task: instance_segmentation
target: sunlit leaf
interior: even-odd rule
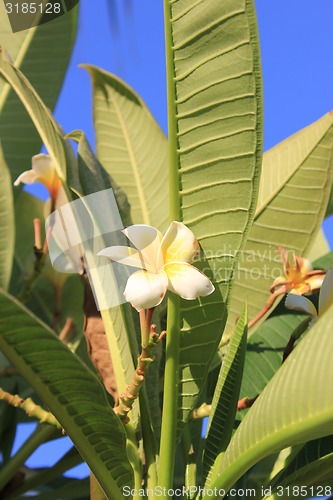
[[[131,208],[132,223],[144,223],[165,230],[168,222],[168,181],[167,158],[167,142],[163,133],[140,97],[126,84],[117,77],[98,68],[93,66],[84,65],[92,78],[94,107],[94,119],[96,135],[96,147],[98,159],[115,181],[127,194]]]
[[[250,232],[247,243],[240,262],[229,311],[228,328],[232,329],[236,318],[242,309],[244,303],[247,299],[249,310],[249,319],[253,318],[265,304],[269,296],[269,289],[274,279],[283,274],[280,257],[275,245],[279,245],[303,257],[309,251],[322,222],[325,212],[333,176],[332,160],[333,144],[333,114],[328,113],[319,120],[276,146],[264,154],[262,174],[255,220]],[[253,333],[255,327],[250,330],[249,335]]]
[[[199,241],[206,259],[199,267],[211,277],[216,285],[216,292],[203,300],[181,304],[183,321],[180,358],[180,402],[179,420],[186,421],[202,387],[224,326],[226,309],[222,302],[228,299],[238,254],[243,246],[253,218],[256,202],[261,161],[262,129],[262,109],[261,80],[257,31],[253,2],[240,0],[197,2],[184,1],[166,2],[167,51],[167,65],[170,121],[169,130],[171,173],[171,201],[174,208],[172,217],[178,216],[194,233]]]
[[[5,289],[8,289],[11,274],[13,257],[14,252],[15,230],[14,211],[11,184],[11,177],[7,165],[3,156],[2,148],[0,142],[0,223],[1,227],[0,240],[0,286]]]
[[[12,33],[5,7],[5,2],[0,2],[0,45],[4,46],[14,65],[24,73],[36,90],[47,107],[53,109],[55,105],[64,77],[75,39],[78,8],[74,8],[68,13],[49,23],[20,32]],[[0,79],[0,109],[1,115],[0,134],[6,159],[14,181],[22,171],[30,169],[31,157],[39,152],[42,142],[34,126],[19,99],[5,82]]]

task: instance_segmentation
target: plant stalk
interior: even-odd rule
[[[179,349],[180,298],[175,295],[170,293],[168,304],[168,315],[167,322],[168,326],[166,340],[166,355],[165,372],[164,393],[160,452],[160,460],[158,480],[159,485],[168,489],[173,487],[174,468],[176,443],[177,418],[178,400],[179,370]]]

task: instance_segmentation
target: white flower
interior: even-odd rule
[[[210,294],[214,291],[214,287],[206,275],[190,264],[199,252],[199,245],[193,233],[183,224],[179,222],[172,222],[164,236],[156,229],[147,225],[133,225],[122,231],[137,250],[128,247],[116,246],[106,248],[99,252],[98,255],[107,257],[117,262],[141,269],[129,276],[124,293],[126,300],[132,304],[137,311],[152,308],[160,304],[168,290],[187,300],[193,300],[200,296],[205,296]]]
[[[50,156],[45,154],[39,154],[32,157],[32,169],[24,172],[15,180],[14,185],[16,186],[21,183],[28,184],[39,182],[45,185],[49,192],[52,201],[52,205],[54,209],[67,203],[68,201],[65,191],[62,186],[62,182],[57,173],[56,168]]]
[[[323,315],[326,311],[333,303],[333,267],[327,273],[321,287],[319,295],[318,312],[312,302],[308,299],[306,297],[292,294],[288,294],[285,302],[285,306],[289,309],[291,309],[302,312],[309,315],[313,318],[311,324],[317,321],[319,317]]]

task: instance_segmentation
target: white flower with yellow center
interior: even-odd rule
[[[16,186],[21,183],[28,184],[32,184],[38,182],[42,183],[48,190],[51,198],[51,207],[54,209],[68,203],[68,200],[64,189],[62,185],[62,182],[57,173],[56,168],[50,156],[45,154],[39,154],[32,157],[32,169],[24,172],[15,180],[14,185]]]
[[[310,315],[312,318],[312,324],[317,321],[319,317],[323,315],[333,303],[333,267],[327,273],[320,289],[318,307],[318,312],[310,300],[303,296],[292,294],[288,294],[285,302],[285,306],[289,309],[292,309]]]
[[[200,296],[206,296],[214,292],[214,286],[206,275],[190,264],[199,253],[199,245],[193,233],[183,223],[173,221],[170,225],[164,236],[156,229],[147,225],[135,225],[127,227],[123,232],[136,249],[122,246],[114,246],[103,249],[98,255],[107,257],[116,262],[141,269],[131,275],[127,282],[124,293],[125,298],[138,311],[155,307],[160,304],[168,290],[187,300],[193,300]]]

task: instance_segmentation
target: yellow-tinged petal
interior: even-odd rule
[[[168,284],[168,278],[165,272],[162,271],[157,274],[150,273],[144,270],[140,270],[131,275],[128,279],[124,293],[126,300],[131,303],[134,308],[139,312],[144,309],[155,307],[161,303],[165,295]]]
[[[28,170],[30,171],[26,171],[19,175],[19,177],[15,180],[14,185],[14,186],[18,186],[20,183],[27,184],[32,184],[36,182],[39,182],[38,177],[38,175],[32,170]]]
[[[128,247],[118,246],[113,246],[103,249],[96,255],[100,256],[104,256],[116,262],[133,267],[141,269],[145,269],[145,264],[140,254],[134,249]]]
[[[192,265],[185,263],[174,263],[163,266],[168,278],[168,289],[186,300],[193,300],[200,296],[206,296],[212,293],[215,288],[207,276]]]
[[[295,269],[299,271],[302,276],[304,276],[308,273],[312,271],[313,269],[312,265],[310,261],[306,259],[301,257],[295,256]]]
[[[147,269],[149,268],[153,272],[158,272],[163,265],[163,262],[158,260],[158,252],[162,238],[162,234],[152,226],[141,224],[130,226],[123,230],[123,232],[126,236],[141,253]]]
[[[179,222],[173,221],[170,225],[162,240],[160,252],[162,254],[164,263],[167,264],[174,262],[192,262],[199,253],[200,249],[199,245],[192,231],[183,224]]]
[[[306,277],[306,283],[308,283],[310,287],[310,292],[315,292],[321,289],[326,273],[323,271],[318,271],[318,274],[314,274],[311,276]]]
[[[48,190],[52,198],[56,199],[59,189],[61,186],[61,180],[58,175],[54,164],[50,156],[45,154],[39,154],[32,157],[32,169],[24,172],[18,177],[14,183],[14,185],[18,185],[21,182],[26,184],[30,184],[36,182],[40,182],[44,184]]]
[[[317,317],[317,312],[315,307],[311,301],[305,297],[298,295],[292,294],[288,294],[285,303],[286,308],[291,309],[298,311],[303,312],[315,318]]]
[[[319,296],[319,307],[318,305],[319,312],[319,316],[320,316],[325,313],[325,312],[333,303],[333,268],[328,271],[324,280],[322,284]]]

